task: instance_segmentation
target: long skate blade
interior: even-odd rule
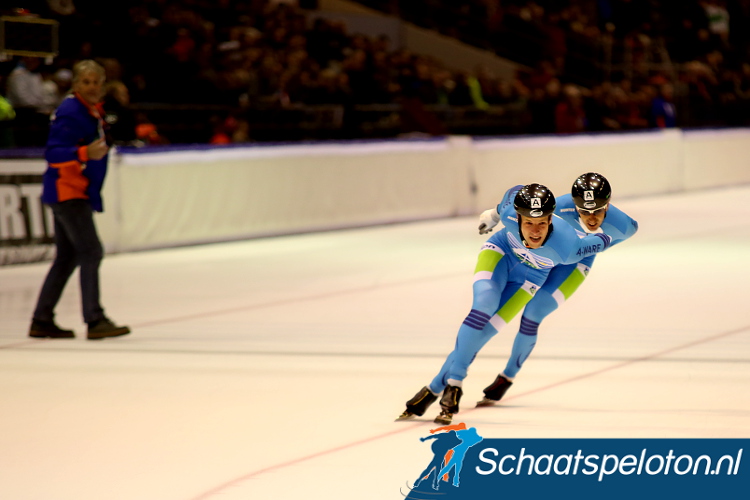
[[[417,416],[416,415],[407,411],[405,411],[396,419],[395,420],[396,422],[401,421],[411,420],[415,418]]]
[[[487,407],[496,405],[499,401],[487,399],[488,398],[483,398],[483,399],[479,401],[476,403],[476,407]]]

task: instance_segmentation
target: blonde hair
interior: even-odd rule
[[[92,72],[98,74],[103,82],[106,78],[106,73],[104,67],[95,61],[88,59],[77,62],[73,67],[72,83],[76,83],[80,78],[83,74]]]

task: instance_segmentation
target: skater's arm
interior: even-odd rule
[[[610,246],[612,239],[610,236],[604,233],[597,233],[573,240],[572,249],[567,255],[563,257],[562,264],[572,264],[580,261],[585,258],[605,250]]]
[[[486,234],[492,231],[492,229],[501,221],[501,215],[506,208],[513,205],[513,203],[516,193],[524,186],[518,185],[511,188],[505,193],[501,202],[496,207],[486,210],[480,215],[479,234]]]

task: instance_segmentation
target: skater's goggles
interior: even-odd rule
[[[577,207],[577,210],[580,214],[585,215],[597,215],[601,214],[607,209],[608,205],[608,204],[594,210],[590,210],[584,209]]]

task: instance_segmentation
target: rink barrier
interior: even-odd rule
[[[585,171],[596,171],[608,177],[614,187],[614,198],[651,196],[750,183],[750,129],[655,131],[596,135],[473,138],[462,136],[405,140],[215,146],[201,145],[116,150],[111,156],[108,177],[104,187],[105,213],[97,215],[97,225],[107,253],[114,253],[386,224],[476,214],[497,203],[508,186],[537,182],[547,185],[554,193],[567,193],[573,179]],[[45,162],[41,158],[0,160],[0,264],[14,263],[48,258],[52,235],[51,218],[37,198]]]

